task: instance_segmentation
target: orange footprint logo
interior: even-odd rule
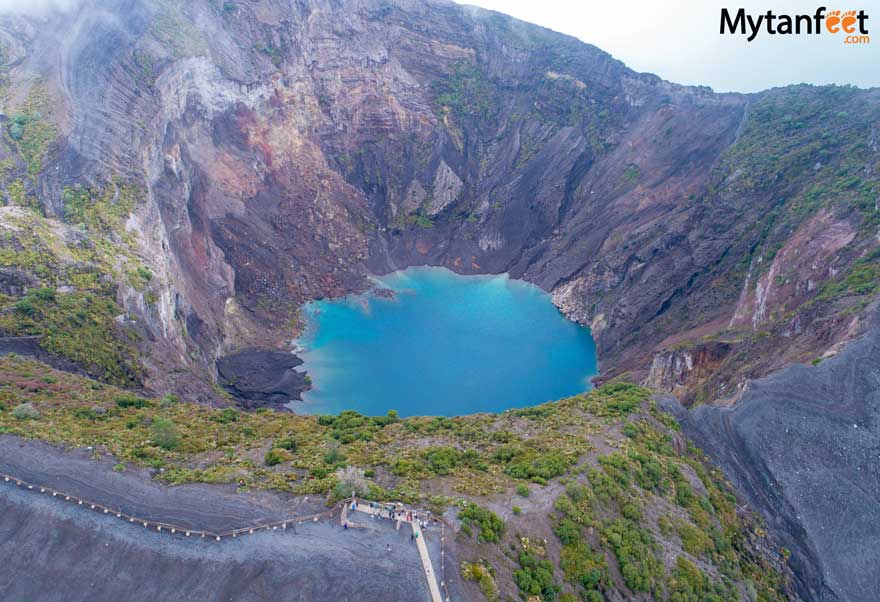
[[[849,10],[844,13],[841,19],[842,27],[845,33],[853,33],[855,29],[854,25],[856,21],[856,10]]]
[[[840,30],[838,26],[841,22],[841,10],[834,10],[829,12],[825,19],[825,23],[827,30],[831,33],[836,33]]]

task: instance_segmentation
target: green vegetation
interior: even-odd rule
[[[265,455],[264,462],[268,466],[275,466],[283,463],[293,461],[293,455],[287,450],[279,448],[273,448]]]
[[[492,567],[488,563],[478,562],[462,562],[461,567],[461,572],[462,576],[465,580],[474,581],[478,583],[482,593],[488,602],[499,602],[500,596],[498,589],[492,574]]]
[[[151,20],[150,32],[162,46],[170,51],[176,58],[203,55],[208,52],[208,45],[204,37],[203,32],[193,26],[190,20],[181,11],[181,5],[167,0],[161,0],[156,7],[156,11]]]
[[[34,181],[42,170],[43,161],[50,144],[58,137],[58,128],[48,117],[51,106],[51,100],[45,87],[42,83],[38,82],[32,85],[27,98],[18,111],[11,116],[7,130],[8,136],[27,166],[27,174]]]
[[[463,523],[479,527],[479,540],[483,542],[488,542],[492,543],[500,541],[505,529],[505,525],[502,519],[493,512],[472,503],[466,503],[460,511],[459,516]]]
[[[273,45],[267,45],[259,44],[254,46],[254,49],[262,54],[266,55],[276,67],[280,67],[282,65],[284,56],[284,50]]]
[[[827,281],[815,297],[815,301],[828,301],[851,295],[860,296],[873,295],[880,287],[880,264],[869,262],[878,261],[877,252],[870,256],[856,261],[843,275],[840,279]]]
[[[0,432],[78,446],[93,446],[113,454],[119,463],[165,469],[157,477],[172,483],[196,482],[235,483],[241,488],[265,488],[342,499],[356,490],[360,496],[378,500],[400,500],[427,505],[439,512],[453,504],[459,507],[460,534],[486,558],[505,550],[516,565],[512,579],[524,594],[546,600],[569,599],[572,587],[587,602],[598,602],[612,589],[656,595],[660,599],[727,601],[735,583],[751,583],[759,601],[781,602],[782,577],[748,546],[749,531],[736,512],[735,501],[719,474],[707,469],[694,449],[676,452],[667,418],[649,405],[646,391],[630,385],[607,385],[589,393],[529,409],[460,417],[367,417],[354,412],[318,417],[278,413],[270,410],[243,412],[230,408],[216,409],[184,401],[144,398],[92,380],[51,369],[39,363],[9,356],[0,358],[0,401],[6,409],[28,405],[39,418],[15,417],[24,410],[0,411]],[[566,488],[556,501],[551,518],[562,552],[548,556],[548,547],[520,539],[521,547],[511,543],[511,534],[525,518],[516,515],[514,527],[490,510],[469,500],[477,496],[507,493],[536,475],[509,466],[533,468]],[[491,600],[499,592],[492,570],[482,561],[464,563],[462,570]],[[693,571],[685,562],[665,566],[662,546],[702,570]],[[616,451],[598,456],[590,440],[600,436]],[[436,495],[435,481],[459,496]],[[657,519],[646,509],[675,507]],[[617,425],[622,434],[611,435],[608,427]],[[35,299],[51,298],[50,292],[41,292]]]
[[[487,122],[495,115],[498,109],[497,105],[499,94],[496,87],[478,65],[466,62],[461,62],[454,65],[452,73],[445,79],[439,80],[434,84],[435,100],[436,104],[444,109],[450,110],[456,118],[463,121],[468,120],[478,126]]]
[[[514,572],[514,579],[520,591],[529,596],[537,596],[546,601],[554,600],[559,589],[554,580],[552,563],[548,560],[541,558],[531,551],[523,550],[519,555],[519,563],[521,568]]]
[[[12,409],[11,416],[17,420],[35,420],[40,418],[40,412],[30,403],[23,403]]]
[[[584,541],[579,539],[580,535],[578,528],[578,539],[567,539],[561,553],[560,565],[568,582],[579,585],[583,588],[584,599],[588,602],[600,602],[604,599],[600,591],[608,586],[609,580],[605,556],[601,552],[595,551]]]
[[[599,601],[610,584],[603,549],[611,552],[627,589],[634,594],[640,592],[659,599],[728,601],[738,599],[734,582],[751,583],[759,600],[783,600],[782,579],[763,559],[740,553],[748,536],[747,527],[736,513],[735,500],[718,473],[708,471],[693,447],[685,453],[676,452],[667,425],[669,417],[654,419],[660,415],[652,405],[649,418],[639,417],[623,425],[624,443],[618,451],[598,458],[598,467],[587,468],[585,476],[569,484],[564,495],[557,498],[555,533],[563,547],[559,561],[567,583],[579,584],[584,600]],[[680,506],[686,513],[686,519],[667,514],[651,519],[645,509],[648,505],[656,508],[670,504]],[[664,539],[666,549],[677,540],[682,550],[675,565],[666,567],[658,538]],[[684,570],[698,559],[709,562],[715,567],[711,574]],[[699,480],[706,493],[700,495],[690,483],[687,473]]]
[[[33,335],[41,336],[40,345],[48,351],[69,359],[83,366],[89,373],[116,384],[125,385],[137,383],[141,373],[132,347],[120,339],[124,334],[115,322],[115,317],[123,312],[111,299],[90,293],[57,293],[53,288],[43,287],[29,290],[25,296],[17,300],[0,299],[0,306],[7,309],[0,314],[0,331],[12,336]]]
[[[854,87],[825,87],[797,86],[769,91],[750,105],[748,119],[737,141],[726,151],[714,171],[709,193],[724,199],[750,199],[745,203],[740,202],[732,220],[744,219],[753,206],[751,199],[765,204],[768,196],[774,200],[762,214],[756,240],[753,230],[742,234],[751,250],[724,276],[740,285],[751,265],[753,284],[759,275],[769,269],[779,251],[798,229],[821,213],[835,220],[845,220],[857,230],[855,239],[822,261],[840,275],[817,288],[809,304],[817,302],[841,302],[827,310],[843,314],[864,309],[864,304],[857,297],[875,293],[880,259],[874,251],[876,244],[874,238],[880,222],[880,212],[876,200],[880,194],[880,178],[876,169],[876,159],[865,135],[880,116],[876,107],[864,104]]]
[[[62,193],[65,221],[76,224],[84,224],[91,230],[101,233],[120,232],[124,223],[134,208],[141,193],[136,187],[115,182],[110,186],[99,189],[77,185],[65,188]],[[141,266],[137,266],[136,275],[148,282],[151,278],[151,273]]]

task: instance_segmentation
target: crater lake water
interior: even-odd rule
[[[589,330],[565,319],[552,303],[549,295],[531,284],[501,276],[461,276],[443,268],[418,267],[376,278],[377,287],[393,290],[393,297],[371,294],[311,302],[303,307],[306,331],[298,342],[303,351],[300,355],[312,380],[313,389],[303,395],[303,402],[291,402],[290,408],[303,413],[326,414],[352,409],[367,415],[380,415],[394,409],[401,415],[457,415],[535,405],[586,391],[596,370],[595,346]]]

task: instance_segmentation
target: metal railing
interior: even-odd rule
[[[42,493],[74,503],[78,506],[86,507],[128,522],[132,524],[141,525],[145,528],[153,528],[158,532],[177,534],[187,537],[199,537],[219,541],[223,538],[239,536],[245,534],[252,534],[258,531],[285,530],[290,526],[332,517],[347,501],[338,502],[333,508],[323,512],[306,515],[293,516],[285,519],[269,522],[263,522],[250,526],[218,532],[191,528],[166,522],[143,518],[77,496],[48,487],[36,485],[14,476],[0,473],[0,479],[8,483],[13,483],[17,486]]]

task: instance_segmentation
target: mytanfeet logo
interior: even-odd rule
[[[828,10],[824,6],[816,9],[813,14],[801,14],[797,15],[777,14],[770,10],[765,13],[754,15],[748,13],[742,7],[733,14],[726,8],[721,9],[720,34],[738,34],[747,36],[747,41],[752,42],[763,30],[769,35],[819,35],[824,34],[839,35],[845,44],[869,44],[870,40],[867,24],[869,17],[864,10]]]

